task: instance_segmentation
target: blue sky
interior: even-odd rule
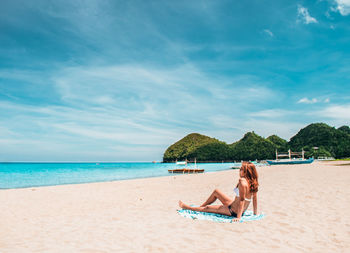
[[[336,127],[350,124],[350,0],[288,1],[107,1],[103,0],[75,1],[34,1],[2,0],[0,4],[0,161],[161,161],[163,153],[168,146],[190,133],[197,132],[230,143],[237,141],[248,131],[254,131],[265,138],[274,133],[288,140],[302,128],[313,122],[323,122]]]

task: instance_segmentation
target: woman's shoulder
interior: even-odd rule
[[[246,186],[248,186],[248,183],[246,178],[240,178],[239,181],[239,185]]]

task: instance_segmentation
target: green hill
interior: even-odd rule
[[[208,160],[208,156],[212,155],[220,151],[221,149],[217,147],[228,145],[214,138],[211,138],[207,136],[196,133],[192,133],[183,138],[172,145],[165,151],[163,158],[163,162],[169,162],[177,160],[184,160],[186,159],[190,160],[196,158],[199,160],[205,161]],[[215,148],[218,148],[218,150],[219,151],[215,151]],[[201,152],[198,152],[198,148]]]
[[[294,150],[301,150],[302,148],[306,151],[308,156],[314,155],[316,156],[320,155],[324,156],[319,152],[325,153],[325,155],[330,155],[336,158],[350,157],[350,135],[343,131],[330,126],[324,123],[313,123],[302,129],[294,136],[291,139],[289,143],[290,147]],[[318,147],[320,150],[314,150],[313,147]]]
[[[347,126],[343,126],[337,129],[326,124],[322,123],[313,123],[300,130],[296,135],[291,138],[289,142],[275,135],[271,135],[266,139],[252,132],[246,133],[242,139],[232,144],[228,144],[213,138],[196,133],[190,134],[172,145],[165,151],[163,158],[163,162],[171,162],[177,160],[193,160],[197,157],[197,161],[222,161],[257,160],[274,159],[276,149],[283,153],[290,148],[294,151],[300,151],[304,149],[306,158],[312,156],[317,157],[322,156],[339,158],[350,157],[350,128]]]
[[[232,144],[232,158],[235,160],[252,160],[259,159],[257,160],[268,159],[274,159],[275,153],[276,145],[271,142],[271,141],[264,138],[258,135],[253,132],[247,132],[242,139],[237,142]]]

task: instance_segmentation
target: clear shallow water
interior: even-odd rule
[[[72,184],[109,181],[164,176],[169,176],[168,169],[172,169],[182,167],[172,163],[84,163],[0,163],[0,189],[23,188],[28,187],[49,186],[53,185]],[[197,165],[198,168],[205,169],[205,172],[211,172],[229,169],[234,166],[241,166],[237,163],[202,163]],[[194,168],[194,164],[190,164],[186,167]]]

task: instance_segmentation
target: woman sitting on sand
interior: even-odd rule
[[[179,201],[179,206],[184,209],[187,209],[195,211],[215,213],[226,215],[234,217],[233,221],[239,221],[241,217],[244,212],[248,207],[252,199],[253,203],[254,214],[257,215],[257,204],[258,180],[258,174],[256,170],[255,165],[249,162],[243,162],[240,171],[240,178],[238,183],[234,191],[237,196],[233,199],[223,193],[219,190],[215,189],[208,199],[199,207],[193,207],[185,204],[181,201]],[[218,198],[222,203],[222,205],[209,205],[217,200]]]

